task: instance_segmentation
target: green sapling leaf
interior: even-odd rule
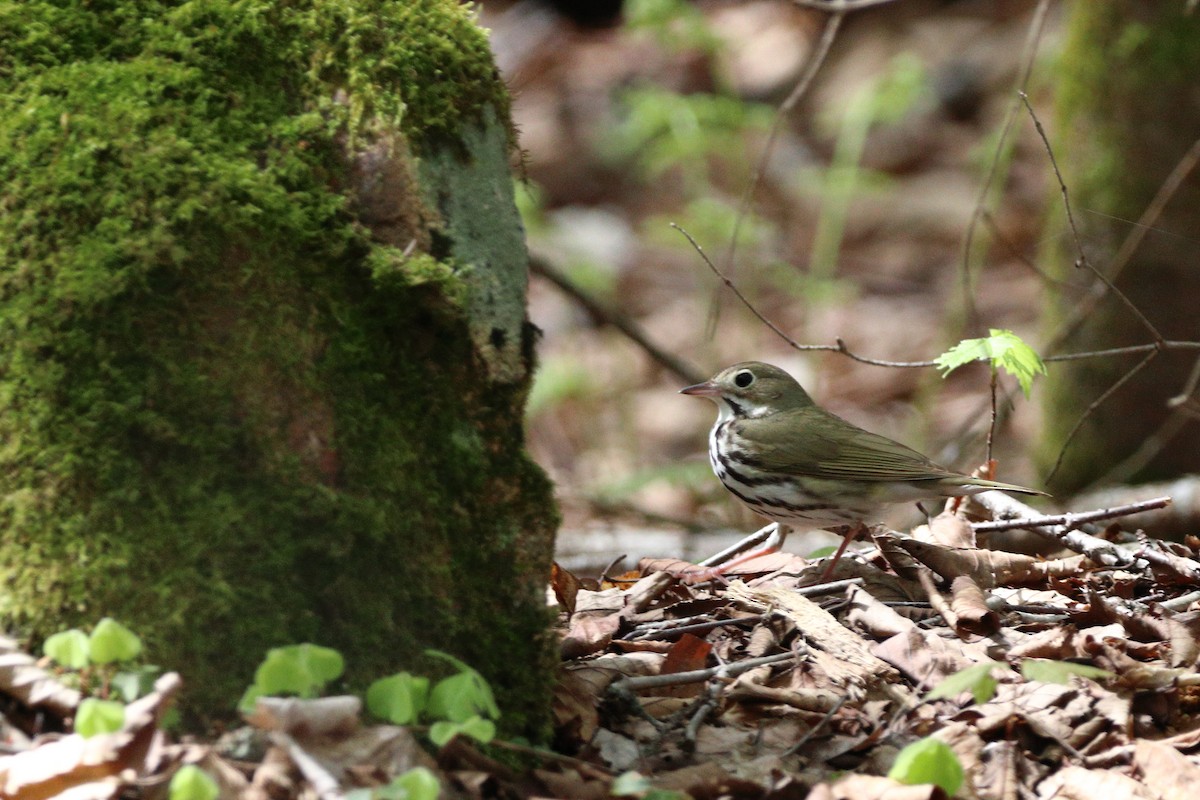
[[[897,756],[896,760],[888,774],[889,778],[908,785],[933,784],[943,789],[948,796],[954,796],[964,781],[964,771],[954,751],[945,743],[935,738],[927,737],[905,747]]]
[[[220,789],[216,781],[200,768],[195,765],[188,764],[183,766],[173,775],[169,785],[169,800],[216,800],[220,794]]]
[[[428,678],[403,672],[373,682],[368,689],[366,696],[368,710],[376,716],[398,725],[406,725],[415,723],[427,704],[430,682]]]
[[[92,663],[105,664],[121,661],[129,661],[135,658],[141,653],[142,645],[140,638],[129,629],[109,617],[104,617],[95,627],[89,639],[90,655]]]
[[[1012,331],[1001,329],[990,329],[988,338],[962,340],[934,361],[943,372],[943,377],[959,367],[975,361],[987,361],[993,369],[1001,369],[1016,378],[1027,398],[1030,394],[1033,380],[1038,374],[1046,374],[1046,367],[1040,356]]]
[[[1058,684],[1069,684],[1071,676],[1078,676],[1091,679],[1108,678],[1113,677],[1113,673],[1094,666],[1063,661],[1030,658],[1022,660],[1020,669],[1023,677],[1028,680],[1034,680]]]
[[[444,745],[459,734],[465,735],[485,744],[489,742],[495,737],[495,727],[494,723],[479,716],[475,715],[465,720],[459,721],[440,720],[431,725],[429,735],[432,742],[439,747]]]
[[[121,730],[124,721],[125,707],[123,703],[95,698],[86,698],[79,705],[75,718],[75,731],[85,738],[104,733],[111,733]]]
[[[489,686],[479,673],[469,669],[441,680],[435,685],[430,693],[428,711],[431,717],[456,722],[461,722],[477,714],[498,718],[500,713]]]
[[[985,703],[994,696],[998,681],[991,675],[996,668],[1008,668],[1005,664],[994,661],[986,661],[959,671],[945,678],[926,695],[925,700],[955,697],[965,691],[970,691],[976,703]]]
[[[47,638],[43,646],[43,653],[62,666],[71,669],[81,669],[87,666],[89,662],[89,643],[88,636],[82,631],[74,628],[57,633]]]
[[[312,644],[303,644],[270,649],[255,675],[255,686],[265,695],[292,694],[306,698],[314,697],[330,681],[340,676],[344,669],[344,659],[338,651]]]

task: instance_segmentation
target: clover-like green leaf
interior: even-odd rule
[[[340,676],[344,669],[344,659],[338,651],[312,644],[306,643],[270,649],[255,675],[255,686],[265,695],[292,694],[302,697],[313,697],[330,681]]]
[[[196,765],[189,764],[183,766],[173,775],[169,785],[169,800],[215,800],[220,794],[219,786],[214,779]]]
[[[366,698],[369,711],[376,716],[398,725],[414,724],[425,707],[428,699],[430,682],[428,678],[403,672],[373,682],[367,690]]]
[[[1114,677],[1112,673],[1094,666],[1065,661],[1029,658],[1022,660],[1020,668],[1022,676],[1026,679],[1058,684],[1068,684],[1072,676],[1077,676],[1094,679]]]
[[[140,638],[129,629],[109,617],[105,617],[95,626],[89,640],[91,662],[98,664],[106,664],[119,661],[128,661],[134,659],[141,653],[142,645]]]
[[[931,784],[941,787],[948,796],[954,796],[964,781],[964,771],[954,751],[942,741],[932,737],[927,737],[911,744],[901,750],[888,774],[889,778],[908,785]]]
[[[997,668],[1008,668],[1004,664],[994,661],[986,661],[959,671],[947,677],[934,687],[926,696],[926,700],[955,697],[965,691],[970,691],[976,703],[985,703],[994,696],[998,682],[992,673]]]
[[[111,733],[121,730],[124,721],[125,711],[125,705],[119,702],[94,698],[86,698],[80,704],[75,715],[75,731],[85,738],[104,733]]]
[[[47,638],[43,646],[43,653],[62,666],[72,669],[81,669],[87,666],[89,662],[89,643],[88,636],[82,631],[74,628],[54,634]]]
[[[495,737],[495,724],[490,720],[475,715],[465,720],[459,721],[440,720],[431,725],[429,733],[430,740],[439,748],[459,734],[465,735],[485,744],[489,742]]]

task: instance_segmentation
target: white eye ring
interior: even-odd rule
[[[753,384],[755,377],[753,373],[749,370],[744,370],[737,373],[734,377],[734,384],[740,388],[747,388]]]

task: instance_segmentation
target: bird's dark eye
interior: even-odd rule
[[[748,388],[754,381],[754,376],[752,372],[748,370],[743,370],[735,375],[734,380],[735,385],[740,388]]]

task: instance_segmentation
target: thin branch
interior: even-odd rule
[[[851,351],[842,339],[838,338],[835,345],[808,345],[797,342],[757,309],[735,284],[732,279],[720,270],[690,233],[676,223],[670,223],[670,227],[674,228],[684,236],[713,273],[755,317],[791,347],[799,351],[823,351],[840,353],[856,361],[871,365],[896,368],[920,368],[936,366],[936,360],[903,362],[874,359],[859,355]]]
[[[1172,350],[1200,350],[1200,341],[1181,341],[1167,340],[1161,342],[1065,354],[1051,355],[1043,357],[1043,361],[1050,362],[1056,362],[1123,355],[1147,353]]]
[[[1001,155],[1019,109],[1018,103],[1014,101],[1008,110],[985,181],[981,187],[965,234],[962,258],[962,284],[964,311],[972,325],[976,314],[971,283],[970,258],[976,228],[988,196],[997,177]],[[1023,66],[1017,81],[1016,90],[1023,94],[1029,82],[1050,6],[1050,0],[1040,0],[1032,18],[1024,46],[1022,60]]]
[[[807,92],[820,68],[826,59],[845,15],[845,11],[835,11],[827,20],[817,44],[796,85],[777,111],[751,180],[742,196],[724,262],[731,275],[736,272],[735,255],[741,227],[763,176],[783,123],[789,113]],[[720,289],[717,290],[709,309],[706,335],[711,336],[719,316],[720,298]]]
[[[991,465],[993,461],[993,447],[994,437],[998,422],[997,399],[997,391],[998,369],[993,365],[990,369],[990,417],[986,440],[986,463]]]
[[[536,256],[531,256],[529,261],[531,270],[549,281],[580,304],[599,322],[614,327],[639,346],[655,361],[689,384],[704,381],[705,375],[694,366],[664,350],[652,342],[640,325],[622,313],[607,306],[591,296],[547,260]]]
[[[1190,416],[1182,411],[1181,407],[1175,407],[1155,432],[1143,439],[1137,450],[1123,459],[1105,473],[1097,482],[1102,484],[1113,483],[1123,483],[1143,468],[1165,448],[1179,431],[1190,421]]]
[[[1132,224],[1132,229],[1114,258],[1108,272],[1110,278],[1115,280],[1128,265],[1147,233],[1152,230],[1168,203],[1200,161],[1200,139],[1198,139],[1183,156],[1160,187],[1140,218]],[[1075,306],[1046,347],[1047,351],[1052,351],[1068,339],[1090,315],[1098,303],[1107,293],[1107,287],[1102,284],[1096,284],[1085,298]]]
[[[1051,481],[1061,466],[1067,450],[1073,439],[1084,423],[1099,406],[1144,368],[1162,351],[1154,349],[1134,367],[1120,378],[1086,408],[1069,432],[1060,449],[1053,467],[1045,479],[1047,483]]]
[[[1044,128],[1031,105],[1026,94],[1021,92],[1020,97],[1028,112],[1042,141],[1058,183],[1071,232],[1074,239],[1078,255],[1076,263],[1076,267],[1086,267],[1115,294],[1147,329],[1158,343],[1163,342],[1163,337],[1152,323],[1124,292],[1117,288],[1111,279],[1096,268],[1088,261],[1070,203],[1068,190]]]
[[[647,689],[701,682],[717,677],[731,678],[761,666],[795,659],[795,653],[787,652],[717,666],[712,668],[657,675],[624,677],[610,685],[609,690],[616,692],[626,691],[631,692]]]
[[[1031,516],[1018,519],[1008,519],[986,522],[972,523],[970,528],[977,533],[1055,526],[1073,529],[1087,523],[1128,516],[1146,511],[1164,508],[1172,504],[1171,497],[1164,496],[1128,504],[1086,512]]]

